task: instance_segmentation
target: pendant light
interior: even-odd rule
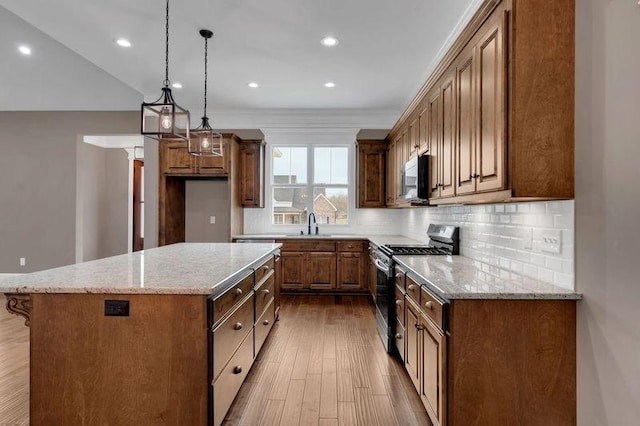
[[[223,156],[222,139],[222,135],[216,132],[211,128],[207,114],[207,106],[208,54],[208,41],[213,35],[212,31],[205,29],[198,31],[204,39],[205,44],[204,61],[204,112],[200,126],[192,131],[189,139],[188,148],[189,153],[195,156]]]
[[[162,94],[159,99],[151,103],[142,103],[141,131],[142,135],[150,137],[157,140],[166,139],[179,139],[189,141],[189,126],[190,116],[189,111],[179,106],[174,100],[170,86],[169,73],[169,0],[166,0],[165,51],[165,79],[163,82]]]

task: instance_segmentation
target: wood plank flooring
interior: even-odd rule
[[[364,296],[315,296],[283,296],[280,317],[241,389],[225,420],[226,425],[391,425],[429,425],[430,421],[409,379],[400,363],[386,354],[376,331],[373,308]],[[0,305],[0,426],[28,425],[29,379],[29,331],[22,318],[10,314]]]
[[[400,363],[386,353],[375,327],[374,309],[365,296],[316,296],[283,296],[280,316],[240,391],[225,420],[225,425],[404,425],[431,425],[429,419],[413,386]]]

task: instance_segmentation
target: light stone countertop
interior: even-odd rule
[[[247,275],[251,268],[257,267],[278,250],[281,244],[264,243],[256,244],[207,243],[181,243],[57,268],[43,271],[0,279],[0,293],[87,293],[110,294],[190,294],[211,295],[215,297],[228,289],[236,282]]]
[[[385,244],[426,244],[425,242],[421,242],[401,235],[373,235],[351,234],[339,234],[334,234],[305,235],[283,234],[248,234],[238,235],[234,237],[234,240],[262,240],[260,239],[273,240],[302,239],[319,239],[342,240],[368,240],[378,246]]]
[[[396,263],[408,270],[410,275],[415,275],[432,292],[446,300],[461,299],[562,299],[578,300],[582,299],[582,295],[558,286],[533,279],[472,259],[462,256],[393,256]]]

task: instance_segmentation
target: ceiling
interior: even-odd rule
[[[203,42],[198,33],[199,28],[209,28],[216,34],[209,45],[209,103],[212,110],[295,109],[360,109],[402,111],[425,80],[444,46],[451,41],[451,36],[478,6],[478,0],[232,0],[172,0],[171,6],[170,79],[185,86],[175,91],[176,100],[198,117],[202,106],[203,66]],[[38,0],[0,0],[2,6],[151,100],[159,97],[164,68],[164,2],[160,0],[60,0],[45,2]],[[340,44],[334,48],[321,47],[320,40],[324,35],[336,35]],[[121,36],[131,41],[132,47],[124,49],[114,43]],[[261,87],[254,90],[246,86],[249,81],[257,81]],[[333,90],[323,87],[326,81],[336,82]],[[29,79],[28,72],[20,78]]]

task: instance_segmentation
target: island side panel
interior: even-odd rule
[[[449,344],[448,399],[449,425],[576,425],[576,302],[572,300],[465,300],[461,299],[452,301]]]
[[[206,297],[201,295],[110,295],[88,294],[32,294],[31,339],[31,381],[30,418],[33,425],[109,424],[114,425],[179,424],[207,424],[208,382]],[[105,316],[105,300],[129,300],[130,312],[129,317]]]

